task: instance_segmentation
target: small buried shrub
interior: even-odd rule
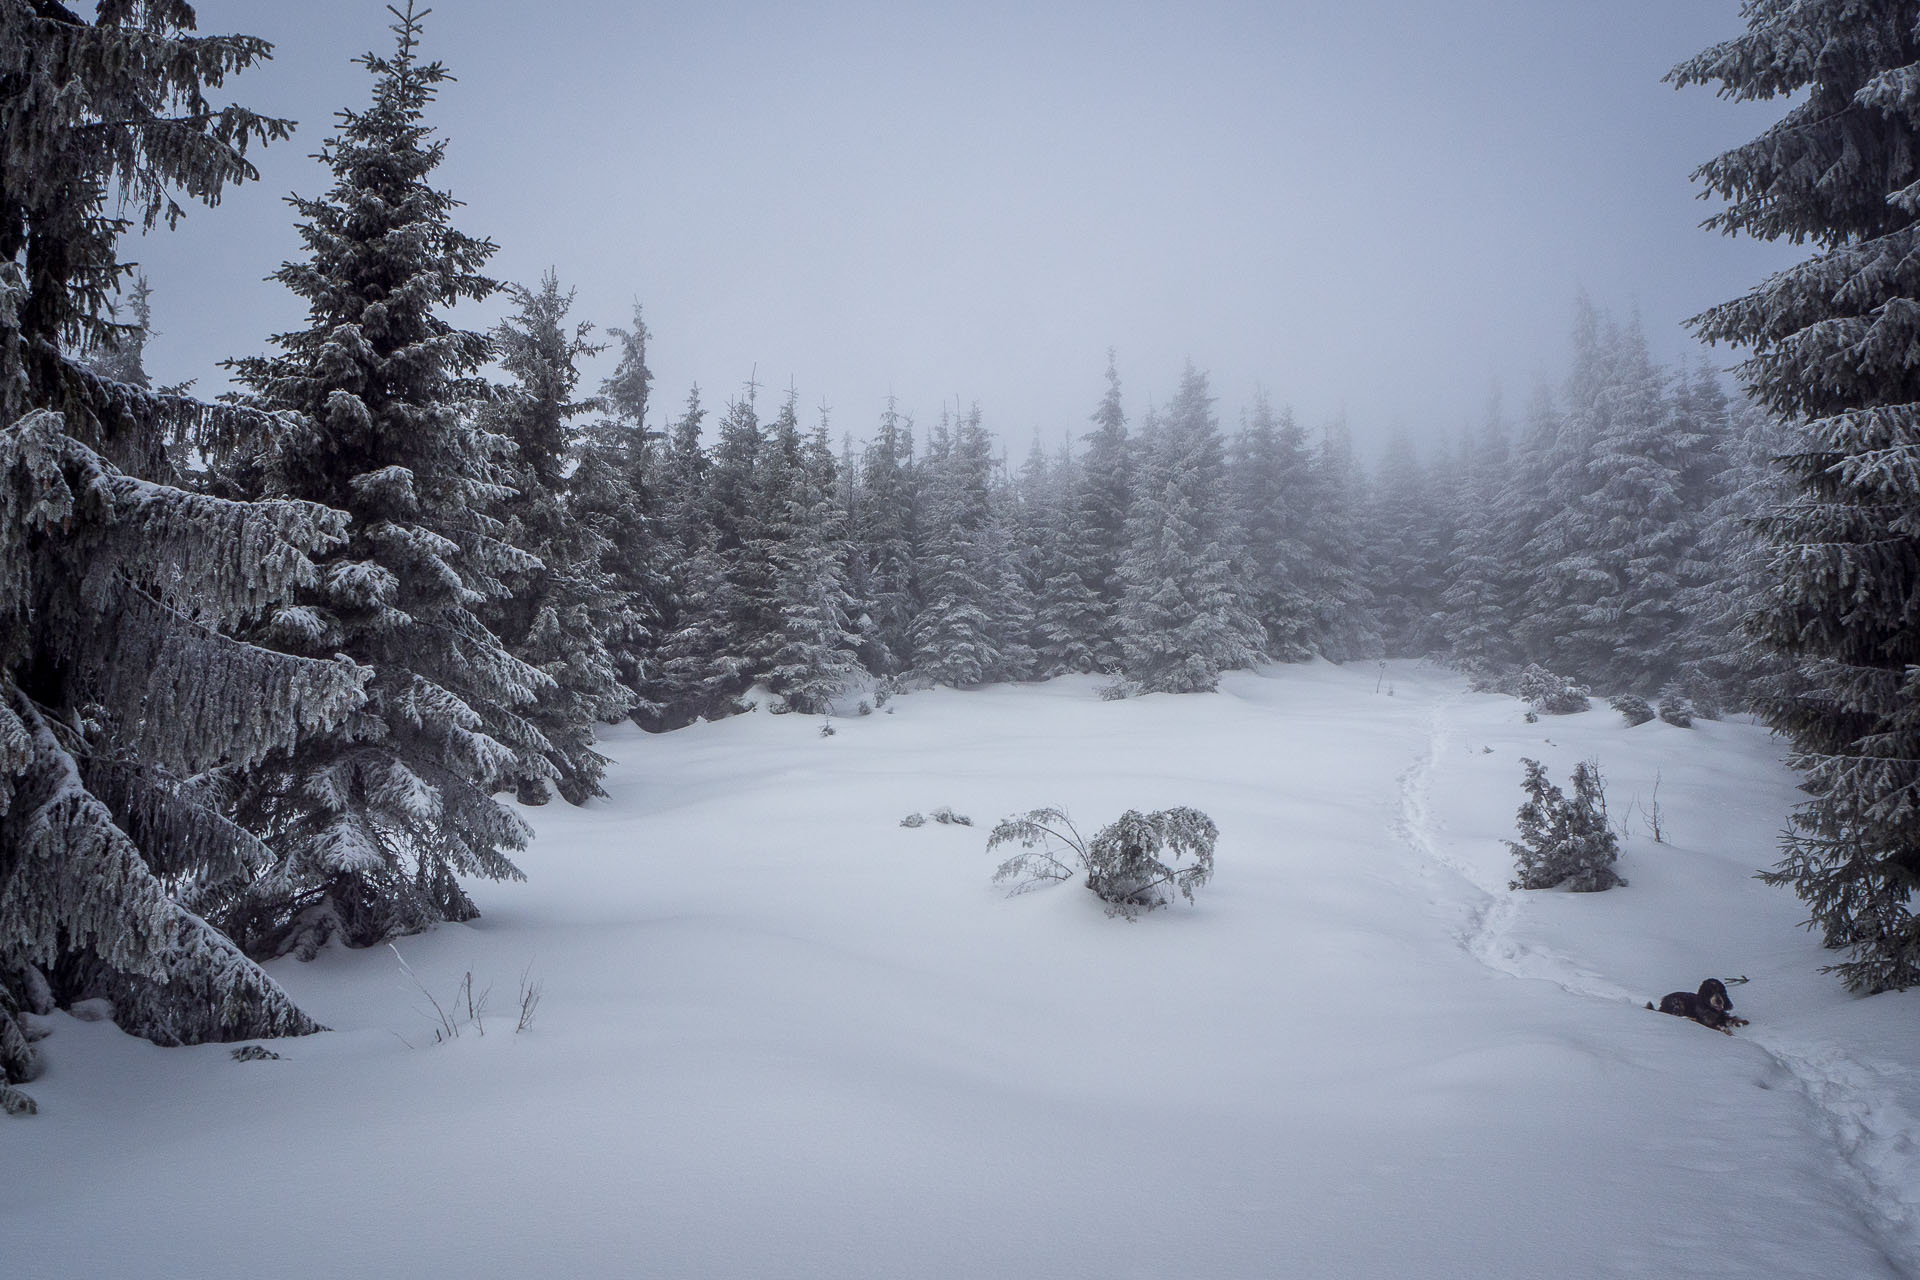
[[[1630,727],[1646,723],[1654,719],[1654,710],[1645,699],[1636,695],[1627,694],[1609,698],[1609,705],[1622,714]]]
[[[1519,674],[1516,683],[1517,695],[1529,702],[1535,712],[1553,715],[1570,714],[1587,711],[1591,705],[1587,686],[1577,684],[1568,678],[1557,675],[1536,664],[1531,664]]]
[[[925,825],[927,820],[925,816],[917,812],[909,814],[900,821],[899,826],[907,828],[917,828]]]
[[[1145,814],[1130,810],[1086,841],[1060,809],[1042,808],[1000,821],[989,836],[988,851],[1012,843],[1022,850],[1000,864],[994,875],[995,883],[1012,882],[1011,894],[1019,894],[1084,872],[1086,886],[1108,904],[1107,913],[1132,920],[1144,911],[1172,903],[1176,894],[1191,902],[1194,889],[1210,880],[1218,826],[1206,815],[1190,808],[1182,807]]]
[[[967,826],[972,826],[972,819],[965,815],[958,814],[948,806],[942,806],[935,809],[931,815],[932,819],[940,824]]]
[[[281,1055],[258,1044],[250,1044],[231,1050],[230,1057],[237,1062],[281,1060]]]
[[[1528,797],[1516,814],[1520,841],[1507,842],[1516,859],[1517,878],[1510,882],[1510,889],[1547,889],[1563,885],[1575,892],[1595,892],[1628,883],[1612,869],[1618,853],[1618,838],[1608,822],[1602,779],[1597,763],[1580,762],[1572,775],[1573,795],[1570,799],[1547,779],[1545,769],[1537,760],[1522,759],[1527,771],[1522,786]]]

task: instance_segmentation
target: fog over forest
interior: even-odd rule
[[[1691,353],[1682,322],[1798,256],[1792,248],[1699,230],[1710,209],[1686,175],[1778,114],[1775,104],[1733,104],[1661,82],[1669,67],[1730,30],[1739,6],[1634,0],[1603,6],[1481,0],[1438,9],[1397,3],[1152,5],[574,4],[542,12],[502,0],[459,0],[435,8],[432,50],[458,77],[443,87],[435,119],[450,144],[439,179],[465,203],[462,228],[498,242],[492,273],[530,283],[550,268],[577,294],[576,315],[605,328],[645,306],[662,397],[678,402],[696,381],[713,400],[757,377],[833,410],[856,436],[869,431],[889,395],[921,419],[975,403],[1013,451],[1082,431],[1112,346],[1141,406],[1170,399],[1187,359],[1209,373],[1231,420],[1261,389],[1314,430],[1343,413],[1369,466],[1397,428],[1419,439],[1477,422],[1496,383],[1512,403],[1564,375],[1576,293],[1642,325],[1655,358],[1673,364]],[[219,2],[197,6],[202,31],[252,31],[276,43],[273,64],[241,92],[252,107],[300,121],[295,143],[255,153],[263,179],[225,193],[220,212],[129,243],[156,287],[155,376],[224,390],[218,359],[249,354],[300,315],[290,296],[257,284],[296,249],[282,197],[321,190],[326,173],[308,157],[363,86],[352,60],[374,44],[380,10]],[[459,313],[462,325],[483,330],[505,313],[498,301]]]

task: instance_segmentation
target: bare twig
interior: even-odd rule
[[[543,991],[543,983],[531,979],[531,962],[527,969],[522,972],[520,979],[519,1015],[516,1027],[516,1034],[528,1031],[532,1026],[535,1013]]]

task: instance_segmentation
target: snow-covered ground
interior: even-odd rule
[[[1797,794],[1775,741],[1747,723],[1628,726],[1607,708],[1525,724],[1521,706],[1433,668],[1313,665],[1229,676],[1217,695],[1098,701],[1093,680],[910,695],[823,738],[818,719],[758,713],[661,737],[614,732],[607,802],[536,809],[525,884],[477,885],[483,920],[400,941],[397,952],[442,1005],[467,973],[493,992],[482,1025],[435,1044],[435,1013],[391,951],[336,952],[274,972],[334,1033],[273,1044],[282,1061],[233,1062],[225,1045],[167,1050],[58,1014],[35,1119],[0,1122],[0,1274],[10,1278],[445,1275],[468,1277],[1885,1277],[1920,1274],[1920,992],[1857,1001],[1815,970],[1829,958],[1798,925],[1802,904],[1753,880]],[[1191,905],[1115,920],[1076,882],[1011,899],[991,885],[985,834],[996,819],[1038,805],[1063,805],[1088,832],[1127,809],[1195,805],[1218,820],[1217,875]],[[1598,895],[1507,892],[1522,756],[1541,758],[1562,785],[1577,759],[1600,760],[1614,817],[1626,821],[1625,889]],[[1641,1006],[1710,975],[1750,977],[1732,995],[1751,1024],[1731,1039]],[[513,1028],[523,973],[544,989],[530,1032]],[[943,804],[974,818],[974,827],[898,824]],[[1666,844],[1646,831],[1656,781]]]

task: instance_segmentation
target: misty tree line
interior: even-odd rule
[[[659,436],[626,419],[643,450],[641,490],[664,496],[647,515],[656,543],[646,558],[664,576],[631,633],[643,643],[628,659],[641,724],[662,729],[738,711],[747,688],[762,683],[793,710],[821,712],[867,676],[962,686],[1088,671],[1111,674],[1110,694],[1211,690],[1222,671],[1269,661],[1434,655],[1496,682],[1533,663],[1616,690],[1688,698],[1703,710],[1747,707],[1768,664],[1728,623],[1753,607],[1762,556],[1748,523],[1772,493],[1767,420],[1729,398],[1706,369],[1675,373],[1652,362],[1638,328],[1613,326],[1583,301],[1576,312],[1574,368],[1559,396],[1540,391],[1517,430],[1498,414],[1423,465],[1403,440],[1371,479],[1355,463],[1342,428],[1311,435],[1259,396],[1230,436],[1222,429],[1205,374],[1189,366],[1171,403],[1130,420],[1115,367],[1087,431],[1010,464],[976,410],[944,414],[923,436],[892,406],[862,446],[843,436],[836,459],[826,414],[803,431],[794,393],[763,423],[755,387],[729,404],[703,449],[699,397]],[[623,370],[644,367],[638,327],[627,335]]]
[[[24,1012],[105,996],[123,1028],[165,1043],[314,1030],[255,960],[378,939],[475,913],[462,877],[511,878],[528,829],[496,796],[583,801],[600,790],[594,726],[628,716],[656,731],[735,711],[757,682],[793,711],[820,711],[868,679],[968,684],[1106,672],[1111,693],[1209,690],[1223,671],[1268,661],[1433,653],[1494,680],[1531,661],[1604,686],[1760,709],[1794,737],[1811,792],[1774,876],[1808,897],[1850,984],[1876,990],[1920,978],[1920,937],[1906,903],[1916,877],[1913,575],[1913,414],[1897,341],[1910,312],[1913,217],[1898,200],[1834,212],[1824,188],[1786,209],[1771,194],[1800,180],[1772,135],[1702,171],[1734,203],[1730,224],[1837,245],[1798,273],[1881,301],[1840,317],[1794,272],[1703,318],[1703,333],[1756,348],[1743,376],[1767,414],[1728,401],[1709,374],[1658,368],[1637,331],[1578,307],[1570,376],[1511,425],[1498,415],[1423,467],[1398,446],[1368,481],[1338,428],[1312,436],[1260,398],[1227,435],[1204,374],[1189,366],[1166,407],[1128,413],[1115,369],[1082,437],[1008,466],[976,410],[944,414],[922,434],[891,406],[859,449],[787,393],[767,416],[751,383],[710,421],[697,393],[663,430],[652,424],[644,324],[618,331],[615,374],[590,397],[577,384],[592,338],[555,278],[511,291],[513,314],[490,335],[454,329],[444,311],[503,289],[483,271],[496,247],[453,226],[454,198],[429,181],[445,149],[424,118],[446,69],[420,58],[417,16],[396,11],[394,52],[364,57],[374,90],[321,147],[332,187],[293,202],[305,251],[274,277],[308,304],[307,324],[232,365],[246,392],[222,404],[151,386],[139,363],[147,299],[121,320],[120,236],[253,176],[246,149],[289,137],[290,125],[205,96],[268,52],[252,37],[195,37],[185,3],[108,0],[88,22],[51,0],[0,0],[0,1100],[19,1109],[36,1061]],[[1753,33],[1675,74],[1772,91],[1752,60],[1812,23],[1851,52],[1848,129],[1895,131],[1911,89],[1877,75],[1881,16],[1797,17],[1756,4]]]

